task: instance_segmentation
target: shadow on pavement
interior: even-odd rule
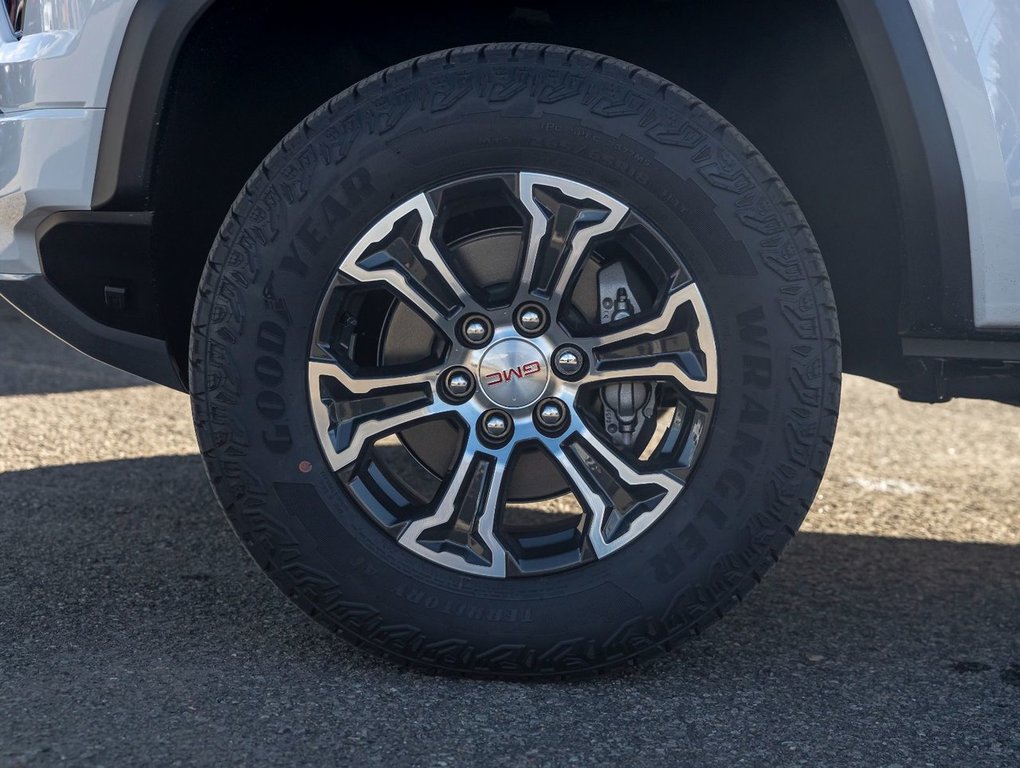
[[[997,765],[1020,749],[1016,726],[1020,691],[1020,554],[1011,546],[806,533],[798,537],[774,571],[749,599],[703,637],[640,670],[576,684],[529,685],[439,678],[404,671],[332,638],[284,600],[244,554],[211,496],[199,457],[184,455],[0,473],[0,748],[0,755],[30,762],[94,749],[97,763],[169,756],[188,762],[191,748],[211,762],[245,754],[264,763],[368,754],[389,744],[387,754],[431,765],[438,751],[454,765],[461,748],[482,764],[522,764],[510,758],[537,747],[546,761],[562,764],[573,754],[598,762],[604,748],[619,762],[681,755],[703,765],[711,756],[731,755],[831,764],[835,749],[873,766],[931,754],[939,764]],[[131,738],[110,741],[111,728]]]
[[[5,300],[0,299],[0,396],[42,394],[145,385],[149,382],[94,360],[62,342],[23,315]]]

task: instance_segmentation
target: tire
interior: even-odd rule
[[[410,665],[455,673],[514,677],[581,676],[650,657],[707,628],[758,583],[794,534],[817,491],[834,435],[840,388],[840,340],[829,279],[813,236],[793,196],[758,152],[726,121],[684,90],[638,67],[583,51],[528,44],[455,48],[382,71],[338,95],[303,121],[272,151],[238,196],[211,251],[199,290],[193,323],[190,378],[197,434],[212,484],[240,540],[273,581],[310,616],[354,643]],[[679,254],[701,293],[712,326],[717,382],[707,434],[694,463],[683,476],[682,491],[642,533],[602,558],[592,555],[589,539],[581,542],[576,564],[502,578],[452,568],[410,549],[355,499],[354,476],[335,471],[316,418],[315,385],[309,383],[309,359],[341,260],[397,204],[451,179],[520,169],[576,181],[626,203]],[[344,315],[337,323],[362,323],[346,333],[354,346],[369,321]],[[363,312],[372,295],[358,297]],[[329,407],[343,408],[343,393]],[[695,357],[708,360],[707,345]]]

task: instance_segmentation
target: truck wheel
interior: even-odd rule
[[[719,115],[673,84],[632,65],[583,51],[527,44],[452,49],[390,68],[344,91],[304,120],[273,150],[240,193],[212,249],[195,308],[191,365],[194,417],[211,481],[241,541],[279,587],[315,619],[354,642],[406,663],[462,673],[514,676],[577,676],[642,659],[706,628],[758,583],[802,521],[820,481],[835,428],[840,382],[839,336],[829,281],[814,238],[791,194],[757,151]]]

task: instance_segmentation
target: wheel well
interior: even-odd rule
[[[763,152],[793,192],[814,230],[833,281],[841,325],[845,370],[889,381],[899,378],[903,363],[898,334],[904,252],[895,178],[876,103],[836,1],[676,3],[635,1],[628,3],[531,2],[526,8],[503,2],[443,5],[321,4],[311,13],[282,13],[278,4],[257,4],[244,0],[216,0],[194,24],[181,47],[166,92],[149,194],[153,217],[153,256],[160,292],[160,313],[171,352],[185,371],[191,313],[198,281],[211,243],[237,192],[273,145],[307,113],[339,91],[374,72],[420,54],[462,44],[505,41],[546,42],[584,48],[636,63],[679,84],[722,113]]]

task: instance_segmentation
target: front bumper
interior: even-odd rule
[[[51,213],[61,210],[88,210],[90,204],[104,110],[73,108],[69,109],[34,109],[0,114],[0,275],[38,274],[42,272],[36,240],[36,231],[43,220]]]
[[[91,318],[70,302],[42,275],[25,275],[16,277],[9,275],[0,280],[0,295],[40,325],[80,351],[101,361],[159,384],[180,390],[184,389],[181,377],[168,354],[166,343],[162,340],[121,330],[101,323]]]
[[[0,14],[0,274],[36,274],[41,271],[34,230],[48,214],[58,210],[84,210],[91,206],[103,122],[114,69],[135,0],[79,0],[72,24],[59,14],[16,40],[4,14]]]
[[[90,356],[153,381],[180,389],[184,385],[158,328],[149,250],[150,214],[91,212],[100,141],[113,72],[136,0],[81,0],[77,8],[84,13],[79,28],[41,30],[16,39],[0,15],[0,294],[49,331]],[[120,302],[103,303],[106,291],[122,291]]]
[[[147,214],[102,214],[89,211],[104,110],[92,108],[26,109],[0,114],[0,294],[32,319],[85,354],[155,382],[181,390],[182,378],[171,360],[164,340],[102,322],[102,309],[82,300],[81,290],[100,296],[109,261],[104,258],[107,252],[141,268],[145,262],[141,255],[147,250],[148,224]],[[40,253],[43,234],[58,233],[49,249],[59,273],[47,276]],[[134,282],[143,286],[147,281],[140,277]],[[61,230],[72,235],[59,237]]]

